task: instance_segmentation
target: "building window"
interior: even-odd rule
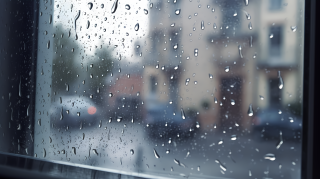
[[[269,31],[270,33],[270,37],[269,35],[270,40],[269,45],[269,53],[271,58],[274,57],[280,57],[281,55],[283,42],[282,37],[282,27],[280,26],[272,26]]]
[[[280,10],[282,7],[282,0],[269,0],[269,9],[273,11],[274,10]]]

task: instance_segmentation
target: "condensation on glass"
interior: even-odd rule
[[[201,1],[197,0],[151,0],[131,1],[127,0],[97,1],[56,0],[48,2],[40,0],[36,94],[34,126],[27,130],[34,130],[33,143],[35,153],[21,152],[20,153],[55,162],[64,162],[96,167],[100,169],[131,174],[173,178],[185,177],[194,178],[300,178],[301,168],[302,102],[304,27],[304,0],[285,1],[279,0],[238,1],[232,0]],[[11,130],[22,130],[14,125]]]

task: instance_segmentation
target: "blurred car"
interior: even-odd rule
[[[184,113],[183,109],[175,110],[173,106],[168,103],[147,103],[145,109],[144,122],[145,122],[147,134],[151,137],[167,137],[171,138],[182,137],[190,137],[196,130],[196,117],[191,115],[181,114]]]
[[[271,139],[279,139],[281,134],[283,139],[290,139],[300,137],[301,139],[302,125],[302,121],[301,117],[296,116],[289,112],[282,112],[278,110],[280,109],[274,108],[267,108],[269,109],[259,111],[256,115],[253,120],[254,125],[253,130],[253,135],[256,135],[256,137],[259,137]]]
[[[100,109],[90,98],[82,96],[81,97],[77,96],[63,96],[51,103],[50,113],[51,123],[55,126],[60,128],[61,127],[66,127],[77,128],[77,129],[93,125],[99,122],[97,120],[99,114],[101,114],[101,110]]]

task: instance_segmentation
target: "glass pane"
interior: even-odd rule
[[[300,178],[301,168],[302,90],[303,79],[304,1],[298,0],[287,2],[273,0],[267,1],[260,0],[256,1],[219,0],[213,1],[151,0],[131,1],[127,0],[97,1],[56,0],[54,1],[40,1],[38,36],[35,109],[34,126],[24,130],[31,134],[34,153],[16,152],[59,163],[64,162],[102,170],[144,177],[235,178]]]

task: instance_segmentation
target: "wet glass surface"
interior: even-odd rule
[[[227,1],[223,0],[211,1],[190,0],[146,1],[113,0],[109,1],[68,1],[39,1],[39,18],[36,81],[36,93],[34,111],[34,126],[23,130],[35,132],[28,141],[29,148],[33,148],[34,152],[27,152],[27,147],[12,152],[41,158],[51,161],[59,161],[131,173],[146,174],[157,177],[224,178],[300,178],[301,166],[302,100],[304,28],[304,1],[294,0],[289,2],[272,0],[264,1]],[[14,148],[20,147],[19,142],[14,144]],[[30,110],[27,105],[23,111]],[[16,130],[20,130],[18,121]]]

